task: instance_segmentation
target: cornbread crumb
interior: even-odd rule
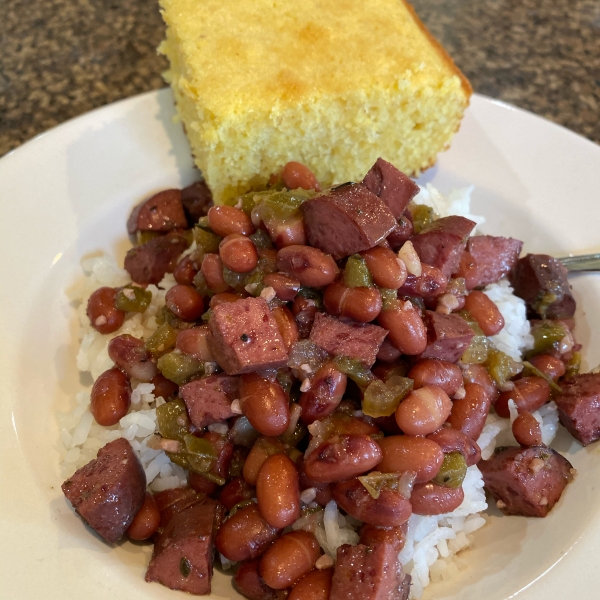
[[[168,35],[159,50],[171,61],[166,78],[171,84],[195,159],[217,202],[262,185],[290,159],[305,163],[324,186],[343,181],[360,181],[379,155],[408,174],[416,174],[434,163],[438,152],[446,148],[459,126],[471,92],[469,84],[437,42],[432,39],[409,5],[400,0],[195,0],[160,0]]]

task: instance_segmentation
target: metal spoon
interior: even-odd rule
[[[566,267],[569,272],[586,271],[600,271],[600,253],[598,254],[593,254],[563,257],[557,259]]]

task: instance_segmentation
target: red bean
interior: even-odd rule
[[[422,263],[422,274],[418,277],[409,274],[405,282],[399,291],[400,295],[407,296],[414,296],[426,299],[434,299],[446,292],[448,281],[444,274],[438,268]]]
[[[302,339],[306,338],[309,336],[317,310],[316,304],[315,300],[297,296],[294,300],[292,307],[292,313],[294,316],[298,325],[299,334]]]
[[[444,453],[438,444],[430,440],[406,435],[384,437],[379,442],[382,454],[382,459],[377,468],[380,472],[401,473],[407,471],[412,471],[416,473],[415,483],[421,483],[429,481],[435,477],[441,468],[444,458]]]
[[[427,439],[431,440],[438,444],[445,454],[456,451],[462,453],[468,467],[477,464],[481,458],[481,452],[479,447],[475,441],[462,432],[450,427],[443,427],[433,433],[428,435]]]
[[[309,190],[321,191],[321,188],[315,176],[307,166],[301,163],[294,161],[289,161],[283,168],[281,174],[283,185],[290,190],[294,190],[299,188]]]
[[[455,276],[464,278],[467,291],[479,286],[480,276],[480,270],[473,256],[465,250],[461,256],[458,271]]]
[[[471,315],[486,336],[496,335],[504,328],[504,319],[497,306],[487,295],[479,291],[473,291],[466,296],[465,303],[465,308]]]
[[[279,250],[277,257],[277,267],[279,271],[282,271],[295,278],[304,286],[311,287],[323,287],[331,284],[339,272],[337,265],[331,256],[322,252],[321,250],[309,246],[295,245],[291,245]]]
[[[193,285],[194,278],[199,270],[193,261],[190,256],[186,256],[178,262],[173,274],[175,279],[178,284],[187,285]]]
[[[369,250],[360,253],[363,257],[376,285],[380,287],[391,289],[398,289],[403,285],[407,277],[407,272],[405,264],[397,258],[396,254],[391,250],[387,248],[377,246]]]
[[[266,552],[260,562],[259,571],[266,584],[275,589],[285,589],[295,584],[298,580],[312,569],[320,553],[319,543],[314,535],[307,531],[298,530],[282,535]]]
[[[125,311],[119,310],[115,307],[114,303],[117,291],[113,288],[107,287],[101,287],[93,292],[88,299],[87,309],[86,313],[90,321],[92,327],[101,334],[108,334],[117,331],[122,325],[126,315]]]
[[[452,408],[452,403],[448,396],[441,388],[427,385],[411,392],[399,405],[396,411],[396,421],[401,430],[408,435],[427,435],[439,429],[449,416]]]
[[[380,543],[384,543],[393,546],[398,553],[404,548],[406,537],[406,525],[395,527],[378,527],[367,523],[362,526],[360,530],[360,536],[359,543],[370,546]]]
[[[402,354],[415,355],[422,353],[425,349],[427,345],[427,330],[418,311],[410,301],[405,302],[399,301],[390,308],[386,308],[382,310],[377,319],[379,324],[389,331],[388,338],[392,345],[402,352]]]
[[[185,321],[194,321],[199,319],[204,312],[204,302],[202,297],[193,286],[177,284],[168,290],[165,296],[165,301],[168,309],[181,319]]]
[[[440,486],[431,482],[421,484],[414,485],[410,500],[413,512],[420,515],[437,515],[451,512],[458,508],[464,499],[464,492],[462,487],[455,488],[451,488]]]
[[[527,447],[542,444],[542,434],[540,425],[536,418],[529,412],[523,412],[517,416],[512,425],[512,432],[517,442],[522,446]]]
[[[496,412],[500,417],[509,418],[510,414],[508,406],[508,401],[513,399],[518,410],[521,411],[533,412],[545,404],[550,399],[550,387],[547,381],[539,377],[531,376],[533,377],[524,377],[514,382],[514,389],[506,392],[501,393],[494,406]]]
[[[240,399],[240,404],[242,412],[248,419],[254,428],[263,435],[275,437],[284,433],[288,426],[290,419],[289,402],[285,393],[279,384],[265,379],[256,373],[241,374]]]
[[[146,540],[154,534],[160,525],[160,512],[152,494],[148,492],[146,492],[143,504],[131,524],[127,530],[127,534],[131,540]]]
[[[240,234],[230,234],[222,240],[219,246],[219,254],[224,266],[237,273],[247,273],[253,270],[258,264],[258,253],[251,239]]]
[[[286,219],[285,221],[274,220],[270,221],[265,221],[265,225],[274,244],[278,248],[282,248],[290,246],[303,245],[307,244],[306,232],[302,217]]]
[[[553,356],[546,354],[540,354],[529,359],[530,363],[539,370],[555,381],[564,375],[566,370],[565,365],[562,360]]]
[[[316,492],[315,501],[319,505],[324,507],[329,502],[333,499],[333,485],[320,483],[315,482],[307,477],[304,470],[304,461],[301,457],[298,464],[299,472],[300,489],[305,490],[310,488],[314,488]]]
[[[274,590],[266,585],[259,572],[259,567],[260,559],[242,562],[239,566],[233,578],[234,586],[244,597],[250,600],[285,600],[287,595],[285,591]]]
[[[300,516],[300,498],[298,472],[292,460],[283,454],[276,454],[267,458],[261,467],[258,473],[256,489],[259,510],[264,519],[273,527],[282,528],[292,525]]]
[[[388,362],[392,363],[398,360],[402,354],[400,350],[393,346],[390,341],[386,337],[380,347],[376,357],[378,361]]]
[[[212,362],[215,360],[210,349],[207,339],[208,333],[208,324],[179,331],[176,341],[176,348],[183,353],[192,357],[201,362]]]
[[[302,393],[299,400],[299,404],[302,410],[301,419],[305,424],[309,425],[315,421],[326,417],[333,413],[341,401],[345,392],[347,383],[347,376],[338,370],[332,361],[326,361],[317,371],[311,381],[311,386],[309,390]]]
[[[272,314],[276,322],[287,351],[289,351],[293,344],[299,340],[299,332],[297,323],[290,311],[286,306],[279,306],[272,309]]]
[[[463,381],[465,384],[470,383],[475,383],[482,386],[490,397],[493,405],[495,402],[499,393],[496,385],[483,365],[477,364],[469,364],[463,371]]]
[[[213,292],[218,293],[224,292],[228,290],[229,286],[225,281],[223,277],[223,264],[220,255],[209,253],[204,255],[201,267],[201,271],[205,279],[208,286]]]
[[[448,361],[435,359],[425,359],[418,362],[409,372],[407,377],[413,379],[415,388],[423,387],[425,385],[434,385],[444,390],[449,396],[453,396],[463,384],[462,372],[458,366]]]
[[[265,286],[269,286],[273,288],[278,298],[285,302],[293,301],[301,287],[300,282],[295,278],[283,273],[275,272],[277,273],[269,273],[264,276],[263,283]]]
[[[179,386],[170,380],[169,380],[160,373],[159,373],[150,381],[155,385],[153,393],[156,398],[160,396],[161,397],[166,400],[175,397],[178,391]]]
[[[351,288],[344,285],[343,281],[339,280],[329,285],[325,291],[323,299],[324,306],[329,313],[335,316],[340,316],[353,319],[360,322],[369,322],[375,319],[381,311],[382,305],[382,301],[380,293],[377,288],[362,287],[355,287]]]
[[[251,485],[256,485],[259,470],[266,459],[271,455],[278,453],[285,453],[285,446],[276,438],[259,438],[252,447],[244,463],[243,470],[243,476],[245,481]]]
[[[229,511],[237,504],[242,501],[252,499],[256,495],[255,488],[246,482],[243,478],[238,476],[231,479],[224,485],[219,494],[219,502]]]
[[[380,433],[379,429],[369,421],[350,416],[341,412],[335,412],[328,417],[324,424],[327,430],[331,431],[330,437],[337,435],[357,435],[372,436]]]
[[[209,209],[207,214],[209,227],[219,236],[224,237],[234,233],[238,234],[247,235],[254,233],[255,229],[249,216],[243,211],[234,207],[220,205],[222,206],[214,206]]]
[[[333,495],[338,505],[350,515],[366,523],[378,526],[387,527],[399,526],[407,522],[412,512],[411,504],[400,492],[383,487],[378,498],[374,499],[357,478],[335,484]]]
[[[153,362],[151,353],[147,350],[143,341],[128,334],[122,334],[112,339],[108,345],[108,355],[118,368],[122,370],[128,375],[137,379],[143,382],[150,382],[156,375],[158,371],[155,363]]]
[[[462,432],[474,440],[477,440],[481,434],[491,407],[491,399],[485,389],[480,384],[465,384],[465,397],[454,401],[448,421],[453,428]]]
[[[333,568],[330,568],[321,570],[317,569],[310,572],[301,579],[291,590],[287,600],[328,600],[329,598],[333,573]]]
[[[108,427],[116,424],[123,417],[127,414],[130,404],[131,390],[128,377],[122,371],[117,368],[111,368],[100,375],[96,380],[91,391],[91,397],[90,410],[96,421],[100,425]]]
[[[214,295],[210,300],[209,306],[212,308],[221,304],[235,302],[243,297],[242,295],[229,292],[222,292]]]
[[[215,544],[219,552],[232,561],[242,561],[256,558],[262,555],[265,551],[278,536],[279,530],[270,526],[262,517],[256,505],[252,504],[239,509],[222,524],[215,539]]]
[[[377,443],[368,436],[362,435],[342,435],[332,437],[320,445],[305,459],[304,468],[307,477],[319,483],[328,483],[348,479],[367,472],[374,468],[380,461],[382,456],[381,451]]]

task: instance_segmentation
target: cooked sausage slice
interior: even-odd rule
[[[460,316],[455,314],[444,314],[426,310],[424,319],[428,332],[428,342],[425,351],[421,354],[421,358],[433,358],[452,362],[456,362],[463,354],[470,344],[474,336],[474,332],[464,319]]]
[[[396,219],[384,202],[364,186],[352,183],[342,185],[303,203],[301,209],[309,244],[332,256],[337,260],[354,253],[369,249],[383,240],[396,226]]]
[[[155,501],[160,513],[160,523],[158,532],[161,533],[174,516],[192,507],[205,501],[206,495],[198,492],[190,487],[180,487],[161,491],[153,494]]]
[[[234,399],[239,398],[239,378],[226,376],[221,374],[195,380],[180,387],[180,395],[185,402],[190,419],[195,426],[201,429],[213,423],[224,421],[232,417],[236,414],[231,411],[231,404]]]
[[[471,255],[474,261],[477,275],[475,279],[469,278],[466,283],[469,290],[475,287],[481,287],[498,281],[509,273],[516,263],[520,254],[523,244],[520,240],[496,236],[477,235],[469,238],[467,245],[467,250]]]
[[[187,220],[183,208],[181,195],[181,191],[177,189],[170,189],[159,192],[136,206],[133,210],[127,222],[127,229],[129,234],[134,234],[140,231],[145,231],[166,232],[175,229],[185,229],[187,226]]]
[[[209,209],[213,204],[212,194],[205,181],[198,181],[181,190],[181,198],[184,210],[188,219],[188,223],[190,227],[197,223],[200,218],[207,215]]]
[[[146,477],[141,464],[128,441],[120,438],[107,444],[98,451],[97,458],[80,469],[60,487],[78,514],[102,537],[109,543],[114,543],[121,539],[144,502],[146,487]]]

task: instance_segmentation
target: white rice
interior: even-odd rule
[[[89,410],[90,390],[77,393],[71,412],[58,414],[62,444],[62,471],[65,478],[95,458],[97,451],[108,442],[121,437],[130,441],[144,468],[150,489],[156,491],[185,485],[187,481],[185,470],[170,461],[164,451],[151,449],[146,445],[156,432],[156,408],[166,401],[153,395],[153,384],[132,381],[131,411],[115,426],[107,428],[96,424]],[[410,516],[406,545],[400,554],[400,560],[412,577],[411,599],[419,599],[429,582],[456,577],[462,566],[457,554],[473,542],[473,533],[486,523],[483,513],[487,507],[481,474],[475,465],[468,469],[463,486],[465,497],[460,507],[450,514],[437,516]],[[82,266],[84,277],[69,292],[69,297],[77,307],[80,329],[80,348],[76,358],[79,371],[90,373],[93,381],[113,364],[107,353],[108,342],[115,336],[126,333],[145,340],[153,333],[157,326],[155,317],[164,303],[165,292],[176,283],[172,275],[165,276],[159,287],[151,285],[152,302],[144,314],[128,313],[121,329],[110,335],[101,335],[92,328],[86,315],[87,298],[97,288],[103,286],[117,287],[129,283],[129,275],[109,256],[104,255],[83,259]],[[506,321],[505,329],[492,339],[497,347],[518,361],[532,342],[523,301],[515,297],[507,280],[486,287],[485,293],[496,302]],[[359,539],[358,530],[360,523],[350,516],[341,514],[333,500],[323,510],[312,504],[315,512],[298,520],[291,528],[313,531],[325,553],[335,559],[338,546],[344,544],[356,544]],[[481,224],[485,219],[469,213],[471,188],[453,191],[445,198],[428,183],[415,200],[430,206],[441,216],[460,215]],[[509,421],[491,414],[478,441],[484,458],[489,458],[497,443],[514,445]],[[542,424],[544,442],[549,443],[555,435],[558,421],[554,402],[533,413]],[[216,424],[212,430],[225,432],[227,425]],[[234,564],[222,557],[221,563],[225,569]],[[307,492],[303,499],[310,503],[315,496]]]

